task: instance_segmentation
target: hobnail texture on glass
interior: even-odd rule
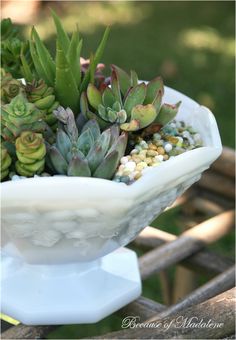
[[[60,176],[26,179],[18,181],[7,181],[2,184],[2,226],[3,231],[2,242],[3,249],[7,254],[22,258],[28,263],[47,264],[55,264],[95,260],[128,243],[136,237],[138,233],[196,181],[200,178],[201,174],[221,153],[222,147],[217,126],[213,114],[206,108],[199,105],[180,93],[166,87],[164,101],[172,103],[183,100],[177,119],[182,120],[191,125],[201,134],[204,142],[204,147],[189,151],[164,162],[158,167],[152,169],[137,181],[131,185],[93,178],[72,177]]]

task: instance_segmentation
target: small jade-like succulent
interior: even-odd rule
[[[42,134],[29,131],[24,131],[16,140],[15,146],[16,148],[16,155],[18,160],[16,162],[15,167],[18,174],[23,176],[30,177],[36,174],[40,174],[44,169],[45,162],[46,148]]]
[[[79,136],[73,113],[68,107],[66,110],[59,106],[58,110],[54,111],[62,126],[57,132],[56,143],[52,146],[48,145],[47,164],[55,173],[72,176],[97,177],[107,179],[111,179],[114,174],[119,162],[125,151],[127,143],[127,134],[123,133],[119,136],[119,129],[118,125],[114,125],[110,128],[101,133],[98,123],[94,120],[89,120],[84,126]]]
[[[38,81],[34,80],[32,83],[28,83],[25,88],[26,90],[26,94],[29,101],[29,102],[34,103],[35,106],[44,113],[44,121],[54,130],[56,129],[57,125],[57,119],[53,113],[53,110],[57,109],[58,105],[59,107],[59,102],[55,100],[54,90],[51,86],[50,88],[42,79]]]
[[[12,162],[12,160],[7,150],[3,144],[1,142],[1,181],[8,176],[9,172],[9,168]]]
[[[87,92],[81,95],[81,112],[88,118],[96,118],[101,127],[107,126],[114,123],[118,123],[123,131],[137,131],[149,127],[151,124],[160,127],[166,124],[176,116],[180,102],[174,105],[165,104],[161,105],[162,99],[164,92],[163,80],[159,77],[152,80],[147,84],[143,83],[138,83],[138,78],[136,73],[131,70],[131,77],[124,71],[116,66],[112,65],[111,83],[111,87],[106,86],[100,90],[90,83],[87,88]]]
[[[1,123],[2,125],[1,134],[4,139],[12,142],[20,135],[22,131],[27,131],[25,130],[31,131],[40,132],[45,129],[45,122],[41,120],[44,116],[43,112],[36,108],[34,104],[28,102],[26,98],[21,94],[20,94],[13,98],[10,103],[2,106],[1,111],[1,119],[2,119]]]
[[[21,93],[24,93],[24,88],[22,82],[16,79],[14,79],[10,73],[5,72],[5,71],[2,67],[1,72],[1,103],[4,104],[10,103],[11,100],[16,96]]]

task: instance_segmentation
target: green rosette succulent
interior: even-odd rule
[[[94,120],[89,120],[84,126],[79,136],[79,134],[75,121],[73,112],[68,107],[66,110],[61,107],[59,107],[55,114],[61,123],[62,128],[59,128],[57,132],[56,143],[48,146],[47,159],[47,165],[54,173],[72,176],[94,177],[106,179],[111,179],[115,172],[121,158],[124,154],[127,143],[127,133],[123,133],[120,135],[118,125],[114,125],[110,128],[101,133],[98,123]]]
[[[15,78],[24,78],[28,80],[32,79],[32,62],[29,49],[29,44],[27,41],[23,41],[19,36],[19,31],[17,27],[11,23],[11,19],[9,18],[1,20],[1,65],[6,71],[11,73]]]
[[[9,173],[9,168],[12,162],[12,160],[7,150],[3,144],[1,142],[1,181],[7,177]]]
[[[4,104],[10,103],[11,100],[16,96],[21,93],[24,93],[24,87],[21,81],[18,80],[13,78],[11,74],[4,71],[6,70],[2,69],[1,70],[1,103]]]
[[[35,133],[31,131],[24,131],[16,140],[15,147],[16,145],[16,155],[18,160],[16,161],[15,166],[16,170],[18,174],[23,176],[30,177],[34,176],[36,174],[41,174],[44,169],[45,163],[46,148],[42,134],[38,133]]]
[[[28,102],[28,101],[22,94],[16,95],[16,97],[12,99],[10,103],[2,106],[1,111],[2,125],[1,134],[4,139],[11,142],[15,140],[21,133],[23,131],[30,130],[28,131],[42,132],[45,128],[45,123],[42,119],[44,116],[44,112],[36,108],[34,104]]]
[[[121,130],[134,132],[152,126],[153,132],[166,124],[176,116],[180,102],[175,105],[162,104],[162,99],[164,92],[164,86],[161,77],[156,78],[147,83],[139,83],[137,74],[132,70],[130,77],[126,72],[112,64],[111,85],[101,89],[97,89],[93,84],[89,83],[86,93],[81,94],[81,111],[86,118],[95,118],[101,127],[108,126],[114,123],[119,123]]]
[[[35,107],[44,112],[44,120],[54,131],[57,127],[57,119],[53,113],[54,110],[58,108],[59,104],[59,102],[55,100],[54,90],[51,86],[50,88],[42,79],[38,81],[34,80],[32,83],[28,83],[26,86],[26,94],[29,101],[29,102],[34,103]]]

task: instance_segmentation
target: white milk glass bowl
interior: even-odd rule
[[[142,229],[146,226],[187,189],[199,179],[201,175],[222,152],[222,147],[218,129],[214,116],[206,107],[201,106],[186,96],[165,86],[164,102],[173,104],[180,100],[182,101],[177,117],[193,127],[201,135],[204,146],[184,153],[173,158],[150,170],[132,185],[94,178],[58,176],[30,178],[17,181],[8,181],[1,184],[2,196],[2,254],[3,264],[2,287],[4,297],[2,303],[3,312],[27,324],[89,323],[98,321],[138,297],[141,292],[141,286],[136,256],[134,252],[121,248],[133,240]]]

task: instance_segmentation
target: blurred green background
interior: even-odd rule
[[[105,64],[116,64],[127,70],[136,69],[140,79],[150,80],[159,74],[163,76],[165,84],[184,93],[212,110],[216,117],[224,145],[234,147],[235,77],[235,65],[234,61],[235,45],[234,35],[235,29],[235,3],[231,1],[147,1],[143,2],[129,1],[105,1],[101,2],[71,1],[46,1],[39,3],[33,14],[28,16],[27,23],[21,21],[27,15],[19,16],[20,11],[7,14],[21,23],[22,34],[28,38],[30,24],[34,24],[52,51],[56,48],[53,42],[55,31],[50,14],[49,6],[55,9],[62,19],[66,29],[71,33],[77,23],[84,39],[83,56],[87,58],[96,47],[107,24],[112,26],[111,33],[103,60]],[[120,329],[120,320],[112,316],[95,325],[71,326],[64,326],[50,335],[49,338],[78,338],[101,334],[116,329]],[[153,223],[170,232],[177,234],[181,231],[180,211],[177,207],[174,211],[163,214]],[[162,302],[159,279],[155,277],[144,282],[143,295]],[[231,233],[216,244],[213,249],[232,256],[234,248],[234,240]],[[199,282],[204,282],[205,278],[200,276]],[[15,1],[15,5],[22,2]],[[170,276],[174,275],[172,270]]]
[[[10,15],[22,24],[23,19],[28,20],[27,25],[22,27],[22,31],[25,37],[29,37],[30,26],[35,25],[41,36],[48,44],[52,51],[54,50],[55,29],[50,16],[50,7],[56,10],[61,17],[68,32],[72,32],[78,22],[80,32],[84,39],[83,50],[84,57],[89,57],[91,51],[94,51],[101,37],[106,25],[110,25],[112,29],[103,60],[106,65],[114,63],[127,70],[135,69],[141,79],[149,80],[158,75],[162,75],[166,85],[175,88],[211,109],[216,116],[222,138],[224,144],[233,147],[234,143],[235,66],[234,61],[235,45],[234,34],[235,28],[234,1],[143,1],[96,1],[45,1],[41,2],[29,1],[7,1],[14,4],[8,11],[3,8],[2,15]],[[26,16],[30,9],[29,3],[34,3],[38,5],[31,14]]]

